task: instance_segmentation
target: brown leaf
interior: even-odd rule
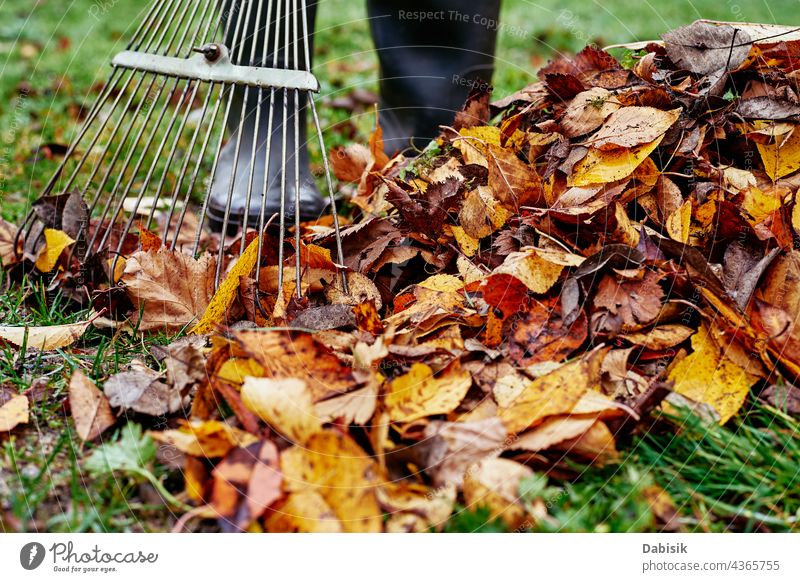
[[[84,375],[80,370],[76,370],[71,377],[69,385],[69,400],[71,413],[76,427],[76,431],[82,441],[89,441],[96,438],[116,422],[116,417],[113,413],[106,397],[89,378]]]
[[[507,209],[519,212],[520,206],[543,206],[545,202],[541,179],[532,167],[518,159],[514,152],[505,148],[489,145],[488,149],[489,153],[489,185],[495,198]]]
[[[158,329],[180,329],[202,317],[213,295],[215,260],[211,255],[205,254],[198,260],[182,253],[162,248],[155,252],[137,252],[128,258],[121,280],[134,306],[135,318],[141,312],[141,317],[137,323],[138,329],[144,331]]]
[[[466,469],[482,459],[496,457],[502,452],[507,435],[506,429],[499,418],[495,417],[478,421],[462,422],[431,421],[425,428],[423,441],[415,446],[426,473],[432,477],[435,485],[439,487],[449,484],[461,486]]]
[[[372,163],[372,158],[369,149],[362,145],[357,143],[346,146],[339,146],[330,151],[329,158],[333,171],[337,179],[346,182],[357,183],[361,180],[362,176]]]
[[[211,504],[220,514],[223,530],[244,531],[254,520],[258,518],[276,501],[282,497],[282,477],[279,467],[277,447],[270,441],[255,442],[247,447],[232,449],[215,468],[212,474],[214,478]]]
[[[735,70],[747,57],[750,50],[750,37],[743,29],[726,24],[697,21],[692,24],[675,29],[664,34],[665,48],[668,56],[677,66],[697,73],[706,75],[726,70]]]
[[[605,119],[621,106],[614,100],[611,93],[605,89],[598,87],[594,87],[585,92],[580,93],[571,101],[559,123],[565,135],[570,138],[584,135],[598,128],[604,123]]]
[[[593,315],[593,321],[597,316],[598,330],[616,333],[620,330],[633,330],[654,320],[661,311],[664,292],[659,283],[661,276],[656,271],[645,270],[641,279],[619,281],[613,275],[605,275],[598,285],[593,304],[602,311]]]
[[[489,509],[491,519],[500,519],[511,529],[515,529],[523,525],[526,520],[527,513],[521,502],[519,490],[519,484],[521,479],[533,476],[533,471],[529,468],[514,461],[502,458],[495,458],[482,461],[468,470],[464,484],[464,497],[468,507],[475,508],[483,506]]]
[[[633,106],[619,109],[613,112],[608,118],[600,130],[589,139],[584,145],[589,145],[600,150],[612,150],[616,148],[633,148],[654,141],[665,133],[678,119],[681,112],[680,108],[669,111],[660,110],[650,107],[639,107]]]
[[[562,361],[583,344],[588,334],[588,327],[586,315],[582,310],[572,323],[567,325],[562,318],[560,303],[557,298],[533,302],[530,309],[523,312],[512,321],[508,343],[510,356],[519,366],[526,366],[545,361]]]
[[[115,408],[119,407],[123,410],[130,410],[152,416],[157,416],[178,411],[189,404],[189,395],[175,386],[171,386],[161,381],[159,373],[145,368],[139,368],[132,370],[118,373],[113,375],[105,382],[103,390],[111,406]]]

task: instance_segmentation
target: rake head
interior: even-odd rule
[[[307,99],[322,157],[339,264],[344,264],[331,176],[313,95],[320,87],[310,68],[310,42],[306,0],[161,0],[154,0],[125,50],[113,57],[113,72],[42,196],[77,191],[87,203],[89,220],[80,227],[73,251],[81,262],[102,251],[118,257],[134,224],[158,233],[167,248],[198,254],[210,219],[209,204],[213,180],[227,182],[227,202],[220,216],[215,218],[220,235],[215,285],[219,284],[225,249],[232,236],[243,236],[238,252],[244,251],[244,236],[255,228],[260,234],[275,221],[279,230],[278,264],[282,265],[288,220],[294,227],[295,248],[300,249],[301,212],[299,195],[301,175],[300,136],[305,134],[299,111]],[[227,145],[234,152],[233,167],[220,168],[220,157],[226,142],[226,128],[233,129]],[[36,235],[36,214],[32,210],[22,226],[20,236]],[[244,210],[232,211],[233,192],[247,186]],[[296,252],[297,295],[301,290],[301,253]],[[259,236],[256,272],[260,274],[263,238]],[[281,171],[271,173],[267,168],[278,159]],[[269,190],[280,193],[280,200],[267,200]],[[277,288],[282,288],[282,268]]]

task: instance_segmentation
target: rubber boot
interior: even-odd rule
[[[235,230],[242,222],[247,207],[248,227],[257,227],[262,197],[265,171],[268,172],[265,212],[265,221],[281,210],[281,184],[284,165],[283,158],[284,93],[287,102],[285,167],[286,175],[284,214],[291,222],[294,218],[295,182],[295,154],[299,156],[299,172],[301,220],[313,220],[321,215],[325,207],[323,198],[310,171],[307,144],[306,94],[299,92],[299,148],[295,142],[294,90],[275,89],[272,110],[272,137],[267,168],[266,159],[270,113],[270,89],[236,88],[228,120],[229,137],[220,154],[212,183],[208,209],[208,216],[212,230],[221,230],[226,206],[230,206],[229,230]],[[284,33],[285,19],[272,14],[268,23],[265,0],[259,22],[256,21],[258,1],[227,0],[223,5],[227,28],[226,41],[232,63],[242,65],[305,69],[306,65],[302,43],[297,46],[299,61],[296,66],[292,59],[294,47],[290,43],[288,62],[284,60]],[[317,0],[308,0],[306,13],[310,43],[312,43]],[[257,142],[251,190],[250,185],[251,162],[254,138]],[[276,31],[278,35],[278,64],[272,58]],[[246,34],[236,33],[237,23],[243,28],[250,12]],[[262,59],[265,37],[268,41],[267,60]],[[240,138],[239,129],[243,108],[245,115]],[[247,191],[251,191],[249,208],[247,204]],[[302,34],[302,18],[297,30]],[[236,163],[237,142],[240,155]],[[313,44],[309,49],[309,55],[313,55]],[[282,2],[282,12],[287,2]]]
[[[428,142],[439,134],[439,125],[451,125],[455,115],[462,107],[470,90],[480,84],[489,84],[493,73],[496,38],[499,25],[500,0],[478,0],[468,3],[458,0],[368,0],[368,9],[373,37],[381,67],[379,117],[386,151],[390,155],[408,148],[423,149]]]

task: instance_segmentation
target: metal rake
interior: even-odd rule
[[[124,51],[112,58],[113,72],[42,195],[78,190],[87,203],[94,228],[82,227],[79,261],[105,249],[117,257],[137,217],[148,230],[154,229],[157,209],[165,205],[166,218],[157,229],[165,246],[175,251],[180,239],[193,255],[197,254],[207,217],[211,189],[232,114],[235,91],[244,91],[244,103],[239,114],[234,163],[222,225],[215,280],[219,286],[225,248],[234,232],[242,234],[241,254],[247,229],[256,228],[262,234],[275,216],[265,216],[271,147],[281,147],[278,265],[283,265],[287,218],[294,221],[297,296],[301,295],[300,221],[300,98],[307,98],[320,148],[340,266],[344,262],[333,185],[314,97],[320,86],[310,69],[310,43],[305,0],[165,0],[154,0]],[[247,199],[241,223],[233,224],[231,198],[240,163],[249,163]],[[248,103],[257,90],[258,104],[269,104],[268,120],[262,119],[262,106],[255,107],[255,131],[249,161],[240,160]],[[192,239],[180,238],[187,226],[187,211],[198,208],[191,196],[202,186],[204,178],[208,180]],[[262,184],[254,184],[259,130],[268,123]],[[282,106],[281,144],[273,144],[273,120],[277,97]],[[262,193],[257,221],[250,219],[251,194],[260,188]],[[294,208],[289,208],[286,200],[287,180],[293,168]],[[264,42],[251,42],[248,56],[244,37],[251,31]],[[257,274],[261,272],[263,236],[258,236]],[[30,232],[35,216],[31,210],[20,230]],[[287,151],[287,126],[292,125],[294,151]],[[267,63],[272,45],[271,66],[251,66],[251,62]],[[278,269],[278,289],[283,289],[283,268]],[[269,24],[274,17],[278,22],[272,35]],[[259,27],[265,12],[267,26]],[[346,280],[342,272],[342,284],[346,293]],[[294,106],[290,115],[289,96]],[[262,55],[255,54],[260,43]]]

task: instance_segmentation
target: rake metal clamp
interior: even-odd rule
[[[135,51],[122,51],[113,58],[112,63],[114,67],[150,72],[159,75],[217,83],[230,83],[254,87],[294,89],[304,91],[320,92],[319,83],[313,74],[307,71],[288,69],[235,65],[230,61],[228,48],[221,44],[209,44],[193,49],[196,53],[186,58],[165,56]]]

